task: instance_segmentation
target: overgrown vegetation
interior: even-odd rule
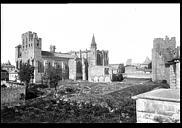
[[[100,102],[95,104],[95,100],[91,100],[87,99],[86,101],[72,101],[68,99],[57,97],[52,93],[43,98],[38,98],[27,101],[26,100],[26,104],[18,107],[10,108],[5,108],[1,113],[1,121],[4,122],[49,122],[72,123],[136,123],[136,118],[135,101],[130,97],[148,91],[160,86],[159,84],[155,84],[151,82],[146,83],[133,86],[129,86],[120,90],[103,95],[98,96],[94,97]],[[75,92],[73,88],[66,87],[62,93],[61,91],[61,95],[64,95]],[[140,82],[135,82],[138,83]],[[58,93],[59,95],[59,90]]]
[[[49,89],[51,85],[54,86],[55,90],[57,90],[57,88],[56,88],[58,84],[58,81],[62,79],[62,76],[64,76],[62,73],[62,69],[59,67],[48,66],[46,69],[46,70],[42,78],[44,80],[46,80],[46,84],[50,85],[49,86]]]

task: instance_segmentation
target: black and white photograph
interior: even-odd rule
[[[113,3],[93,3],[41,4],[4,4],[1,4],[1,123],[180,123],[180,3]]]

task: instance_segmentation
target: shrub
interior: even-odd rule
[[[121,73],[119,74],[113,74],[112,79],[112,81],[122,81],[124,79],[122,74]]]
[[[160,83],[167,84],[167,80],[162,80],[162,82]]]
[[[8,87],[4,84],[0,86],[3,88],[5,88]]]

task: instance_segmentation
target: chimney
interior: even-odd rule
[[[55,49],[56,49],[55,45],[50,45],[50,52],[55,53]]]

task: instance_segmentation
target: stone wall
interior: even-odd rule
[[[180,89],[180,62],[178,63],[176,63],[176,88]]]
[[[180,103],[164,101],[151,100],[147,99],[140,99],[136,101],[137,111],[137,123],[175,123],[175,119],[174,115],[175,116],[180,116]],[[178,119],[176,119],[177,121],[181,121]]]
[[[152,78],[152,74],[150,73],[146,73],[142,72],[144,73],[124,73],[127,78],[142,78],[151,79]]]
[[[179,89],[180,87],[180,62],[176,62],[178,63],[174,63],[170,65],[170,76],[169,74],[170,80],[170,88],[175,89]]]
[[[126,66],[125,69],[125,76],[128,78],[144,78],[148,79],[152,78],[152,73],[148,72],[143,71],[145,70],[140,70],[138,69],[134,66]]]
[[[170,88],[175,88],[176,84],[176,80],[175,69],[174,69],[176,65],[170,65]]]
[[[5,104],[12,105],[16,104],[23,101],[25,100],[20,100],[21,95],[19,95],[23,93],[25,96],[25,86],[18,85],[16,84],[12,84],[11,87],[3,88],[1,88],[1,105],[7,105]],[[7,82],[6,85],[8,84]]]
[[[93,67],[89,67],[88,74],[88,80],[91,82],[111,82],[112,71],[111,70],[108,66],[91,66]],[[109,69],[108,74],[105,74],[105,70],[106,68]]]
[[[136,99],[136,107],[137,123],[180,123],[180,94],[179,90],[165,89],[157,89],[159,90],[155,90],[132,97],[132,98]]]
[[[113,74],[117,74],[118,70],[118,68],[119,64],[109,64],[109,65],[112,69]],[[124,64],[121,65],[124,66]]]

